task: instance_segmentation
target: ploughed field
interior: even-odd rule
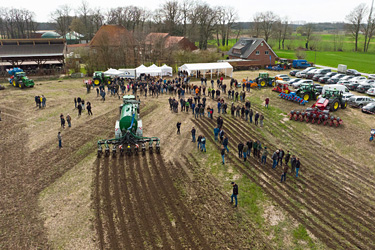
[[[81,80],[39,81],[34,88],[21,90],[9,86],[1,93],[0,108],[2,112],[0,136],[2,143],[0,150],[0,183],[2,187],[0,209],[0,249],[62,248],[67,249],[307,249],[374,249],[375,210],[374,197],[374,164],[372,157],[375,145],[367,142],[375,117],[363,114],[358,110],[349,108],[336,112],[345,123],[338,128],[292,121],[287,116],[290,110],[307,108],[280,98],[268,88],[247,93],[254,110],[265,114],[264,127],[260,128],[229,114],[224,115],[224,129],[229,139],[230,153],[226,155],[226,165],[222,166],[218,143],[214,141],[213,132],[217,122],[206,117],[197,119],[189,112],[172,113],[169,109],[168,95],[141,97],[141,115],[145,136],[161,137],[161,154],[153,154],[96,158],[96,140],[114,137],[114,126],[121,100],[107,95],[105,103],[101,102],[95,91],[87,94]],[[278,148],[289,150],[301,159],[300,177],[295,179],[289,172],[285,183],[280,183],[281,168],[271,169],[271,155]],[[262,166],[258,158],[250,157],[246,163],[238,158],[237,144],[249,140],[260,140],[269,150],[267,166]],[[79,96],[92,103],[94,116],[89,117],[85,111],[79,118],[72,99]],[[205,134],[207,153],[201,153],[191,141],[190,129],[194,126],[198,134]],[[235,210],[229,202],[232,179],[239,183],[239,207]],[[60,129],[59,113],[72,115],[72,128]],[[48,106],[41,110],[35,107],[34,95],[45,94]],[[258,72],[234,72],[235,79],[254,78]],[[63,148],[58,150],[57,131],[62,131]],[[263,102],[266,96],[270,97],[270,108],[265,110]],[[217,117],[217,104],[208,97],[208,105],[213,106]],[[176,124],[181,121],[181,135],[176,135]],[[233,101],[222,95],[229,105]],[[229,85],[229,78],[224,82]]]

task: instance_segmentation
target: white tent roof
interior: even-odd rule
[[[111,76],[121,76],[123,73],[122,72],[112,68],[108,69],[108,70],[104,72],[104,75]]]
[[[148,67],[150,69],[155,69],[160,68],[154,64]]]
[[[160,67],[162,72],[162,76],[171,76],[173,75],[173,71],[172,67],[168,66],[165,64],[164,65]]]
[[[202,63],[190,64],[186,64],[182,65],[179,69],[182,70],[187,71],[190,76],[193,72],[199,71],[204,72],[219,72],[223,73],[227,76],[232,76],[233,71],[233,67],[227,62],[220,62],[216,63]]]

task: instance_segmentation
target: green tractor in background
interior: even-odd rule
[[[255,81],[258,85],[260,87],[272,86],[273,88],[275,85],[275,78],[268,76],[270,75],[266,72],[261,72],[257,78],[256,77]]]
[[[320,93],[319,92],[315,87],[313,84],[302,84],[298,89],[296,92],[296,95],[302,98],[303,100],[308,101],[313,100],[317,100],[318,97]]]
[[[341,106],[341,109],[345,109],[347,106],[347,101],[344,100],[342,91],[336,90],[326,90],[325,92],[317,101],[312,107],[316,107],[320,109],[321,110],[327,110],[327,109],[332,112],[338,110]]]
[[[102,83],[105,84],[110,84],[111,82],[111,77],[109,76],[105,76],[103,72],[101,71],[95,71],[93,75],[93,84],[96,86],[98,86],[102,84]]]
[[[23,70],[19,68],[14,68],[9,70],[8,71],[8,72],[11,76],[10,80],[9,78],[9,83],[13,85],[14,87],[18,87],[22,89],[26,87],[34,87],[34,85],[35,85],[33,80],[28,78]]]
[[[277,65],[284,69],[284,70],[289,69],[291,69],[292,65],[293,64],[289,63],[288,59],[280,58],[278,61]]]

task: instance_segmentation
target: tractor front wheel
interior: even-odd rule
[[[16,87],[17,85],[16,81],[14,79],[13,81],[13,86]]]
[[[341,109],[343,109],[347,108],[347,101],[344,101],[341,105]]]
[[[259,79],[259,83],[261,87],[265,87],[266,85],[266,81],[263,79]]]
[[[339,106],[339,102],[336,98],[331,104],[330,107],[330,111],[337,111],[340,105]]]
[[[305,101],[309,101],[310,97],[309,94],[305,94],[303,97],[303,98]]]

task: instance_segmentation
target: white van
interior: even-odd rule
[[[334,84],[332,85],[324,85],[323,89],[322,90],[322,94],[324,94],[326,90],[338,90],[343,92],[343,94],[347,93],[351,93],[350,92],[346,86],[339,84]]]

